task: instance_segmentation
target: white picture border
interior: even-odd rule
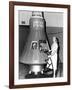
[[[68,65],[67,67],[67,36],[68,38],[67,33],[67,21],[68,23],[67,18],[67,12],[68,12],[66,8],[59,8],[45,7],[37,7],[33,6],[35,7],[31,6],[15,6],[14,9],[14,85],[31,84],[46,83],[52,83],[56,82],[54,83],[59,82],[67,82],[67,71],[68,73],[67,69]],[[18,11],[21,10],[26,10],[30,11],[28,10],[33,11],[40,11],[55,12],[63,12],[63,77],[52,78],[48,78],[34,79],[19,79],[19,44],[18,46],[19,42],[19,32],[18,17]]]

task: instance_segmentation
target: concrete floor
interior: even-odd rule
[[[29,66],[25,64],[19,63],[19,79],[25,79],[25,76],[28,74],[29,70]],[[62,77],[63,75],[63,64],[61,62],[58,67],[57,73],[56,77]],[[43,77],[44,79],[44,76]]]

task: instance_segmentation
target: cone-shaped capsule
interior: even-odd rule
[[[41,64],[45,63],[45,59],[47,59],[48,58],[47,53],[46,55],[43,51],[42,53],[42,49],[47,49],[48,51],[49,47],[46,35],[45,30],[45,22],[44,18],[42,14],[44,13],[40,12],[34,11],[33,10],[32,15],[29,21],[30,27],[30,32],[27,40],[25,45],[24,50],[21,57],[20,56],[20,61],[21,63],[30,64]]]

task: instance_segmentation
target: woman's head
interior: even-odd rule
[[[53,37],[53,42],[57,42],[57,38],[55,37]]]

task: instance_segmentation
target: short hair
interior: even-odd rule
[[[53,38],[55,38],[55,40],[58,44],[59,41],[58,38],[54,36]]]

